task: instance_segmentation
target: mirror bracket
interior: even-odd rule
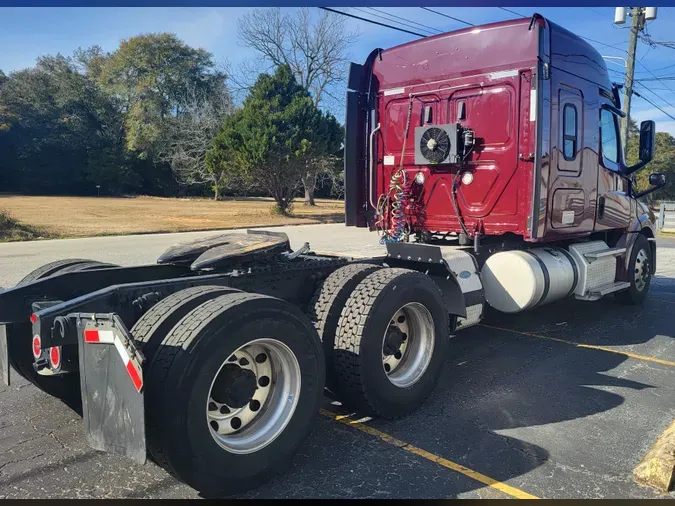
[[[666,179],[664,177],[659,184],[655,185],[648,189],[638,193],[634,194],[633,197],[637,199],[647,195],[660,189],[664,187],[667,183]]]

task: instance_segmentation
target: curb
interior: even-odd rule
[[[664,492],[668,492],[675,484],[675,420],[669,427],[664,431],[644,457],[639,465],[634,469],[633,474],[635,480],[638,484],[649,486]]]

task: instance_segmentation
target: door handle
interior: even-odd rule
[[[603,217],[605,208],[605,196],[600,196],[598,202],[598,217],[601,218]]]

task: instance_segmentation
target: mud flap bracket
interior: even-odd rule
[[[147,460],[146,447],[144,409],[143,372],[142,367],[145,360],[142,354],[136,347],[128,330],[117,314],[90,314],[76,313],[68,316],[76,319],[78,334],[79,361],[83,416],[87,440],[94,449],[122,455],[142,464]]]
[[[10,386],[10,374],[9,355],[7,334],[5,325],[0,325],[0,375],[5,385]]]

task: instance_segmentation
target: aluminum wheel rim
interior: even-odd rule
[[[636,262],[634,268],[634,278],[635,286],[638,291],[642,291],[645,287],[651,274],[650,271],[649,258],[645,250],[641,248],[636,257]]]
[[[384,336],[382,347],[382,364],[386,375],[391,383],[400,388],[406,388],[416,383],[425,373],[431,361],[434,349],[435,333],[433,319],[428,309],[420,303],[412,302],[401,307],[392,317]]]
[[[253,453],[272,443],[285,429],[295,412],[301,389],[301,375],[298,360],[288,346],[276,339],[264,338],[252,341],[242,346],[229,356],[221,366],[212,380],[207,399],[206,412],[207,422],[211,435],[220,446],[231,453],[242,454]]]

